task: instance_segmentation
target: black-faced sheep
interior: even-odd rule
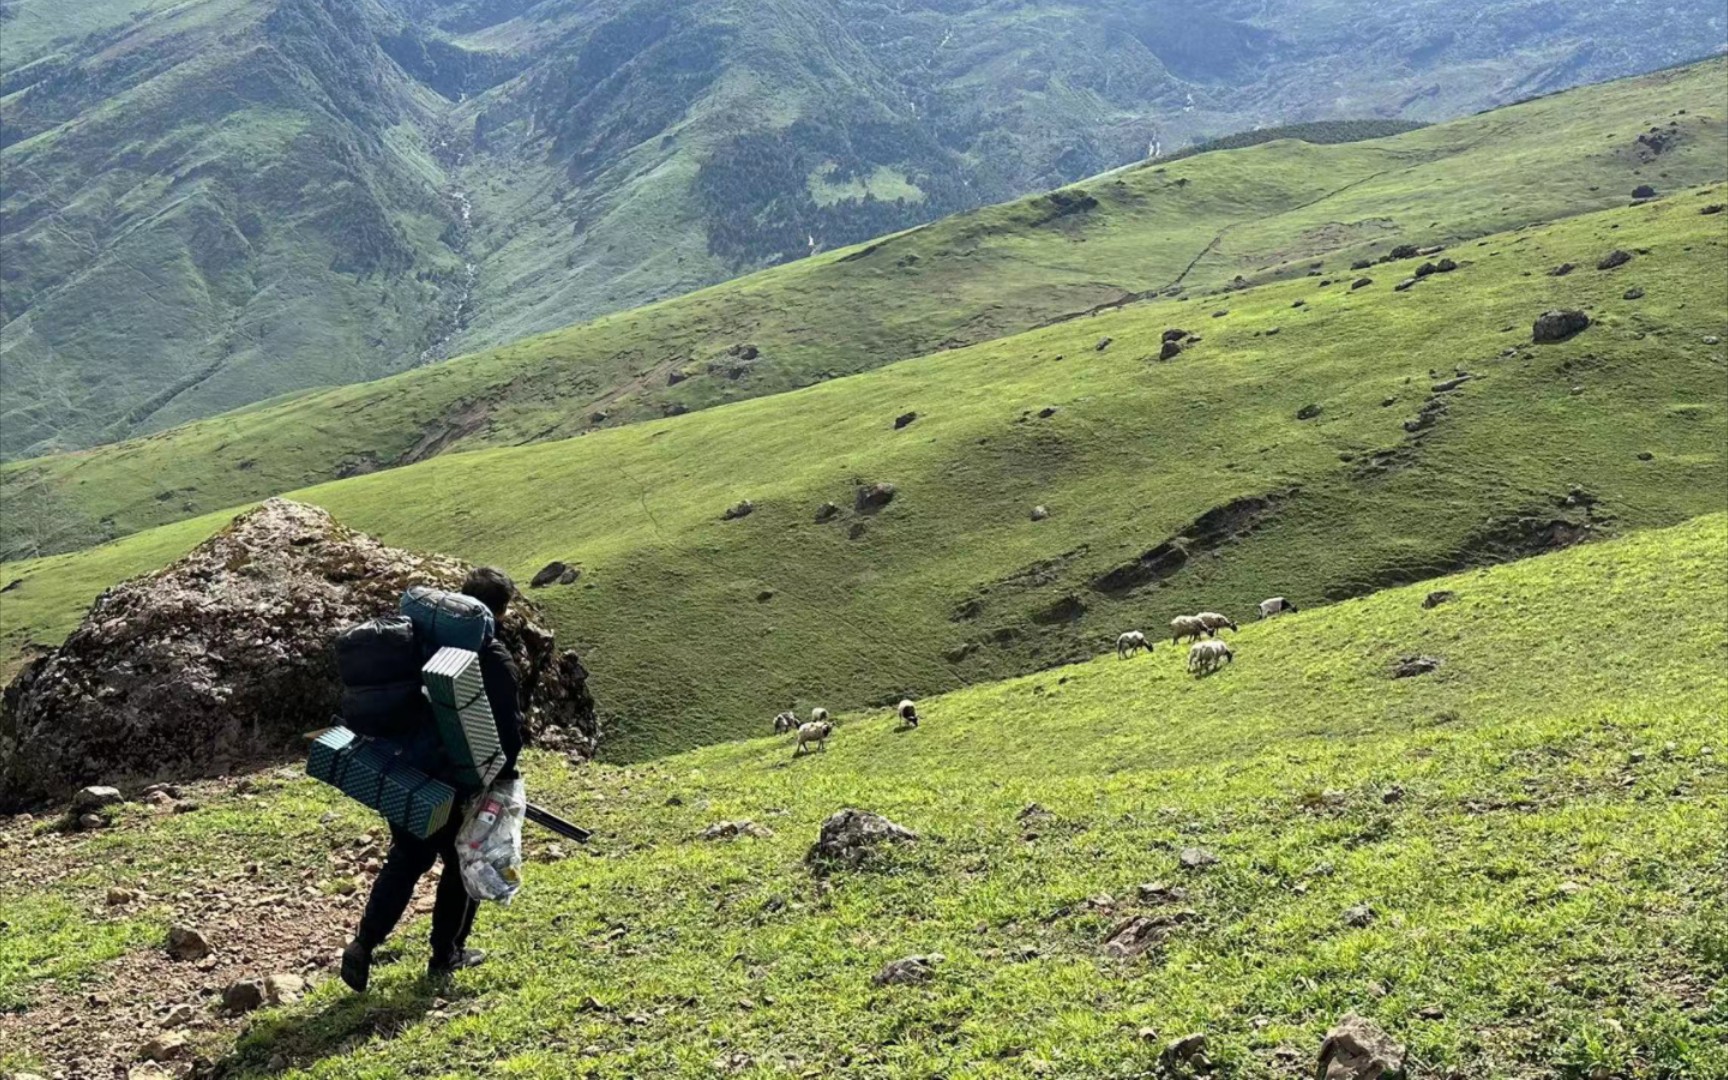
[[[1179,616],[1171,620],[1172,642],[1177,644],[1184,638],[1189,638],[1195,641],[1208,634],[1208,628],[1198,616]]]
[[[1294,613],[1298,611],[1297,606],[1283,597],[1275,597],[1263,601],[1258,605],[1259,613],[1262,619],[1285,613]]]
[[[814,744],[820,752],[825,752],[826,740],[832,733],[832,724],[827,722],[806,722],[798,727],[794,757],[804,754],[809,744]]]
[[[1233,651],[1223,640],[1210,640],[1194,643],[1189,650],[1187,665],[1188,670],[1197,674],[1211,673],[1221,664],[1233,662]]]
[[[914,702],[910,699],[903,699],[896,708],[896,715],[905,726],[914,728],[919,726],[920,720]]]
[[[1116,651],[1119,659],[1126,659],[1133,656],[1138,650],[1145,649],[1149,654],[1152,650],[1152,644],[1147,641],[1144,633],[1139,631],[1130,631],[1120,634],[1116,643]]]
[[[799,725],[796,715],[790,711],[779,713],[774,719],[773,724],[775,734],[783,734],[796,729]]]
[[[1206,627],[1209,635],[1215,637],[1218,631],[1226,627],[1233,631],[1238,629],[1237,624],[1227,616],[1213,612],[1202,612],[1196,616]]]

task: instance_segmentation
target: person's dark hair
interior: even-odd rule
[[[489,608],[495,618],[503,617],[515,589],[512,580],[507,573],[495,567],[477,567],[469,572],[461,588],[463,594],[481,601]]]

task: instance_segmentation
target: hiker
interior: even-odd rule
[[[425,840],[391,823],[391,846],[373,887],[355,937],[342,953],[341,978],[356,992],[366,990],[374,950],[388,937],[410,902],[416,884],[440,858],[444,863],[431,920],[429,977],[442,980],[461,969],[476,966],[486,958],[483,951],[466,946],[478,904],[467,895],[459,869],[455,841],[462,822],[459,815]],[[495,635],[479,652],[483,684],[506,758],[499,780],[516,779],[516,760],[522,745],[519,673],[506,646]],[[498,622],[504,615],[515,587],[507,574],[497,568],[483,567],[469,572],[460,592],[483,603]],[[463,801],[475,791],[458,791]]]

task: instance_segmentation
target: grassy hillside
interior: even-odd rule
[[[849,252],[811,259],[682,298],[372,384],[339,389],[203,421],[130,443],[4,468],[8,492],[37,485],[63,507],[71,536],[127,532],[342,476],[413,461],[445,451],[558,438],[671,411],[764,395],[945,348],[1002,337],[1054,319],[1151,293],[1305,275],[1317,265],[1327,277],[1344,281],[1354,260],[1383,256],[1399,243],[1453,243],[1570,214],[1625,204],[1634,185],[1648,181],[1665,192],[1724,177],[1728,127],[1718,91],[1728,68],[1714,62],[1554,97],[1389,139],[1338,147],[1282,142],[1112,174],[1071,190],[965,215]],[[1636,137],[1654,126],[1666,132],[1663,153],[1645,163]]]
[[[304,1003],[254,1016],[235,1046],[232,1021],[193,1031],[196,1048],[234,1074],[354,1078],[392,1075],[1098,1078],[1153,1077],[1165,1043],[1201,1031],[1219,1078],[1265,1080],[1308,1078],[1322,1033],[1348,1009],[1372,1017],[1409,1048],[1418,1077],[1717,1080],[1728,1077],[1728,910],[1721,895],[1728,796],[1723,730],[1727,516],[1687,524],[1286,617],[1232,634],[1236,663],[1204,680],[1186,676],[1175,648],[1124,663],[1108,658],[923,702],[924,727],[901,734],[881,712],[843,715],[829,752],[794,760],[785,740],[760,739],[697,751],[637,769],[531,764],[530,790],[599,828],[591,857],[560,859],[534,834],[526,890],[511,909],[483,911],[475,941],[495,958],[441,995],[416,979],[425,953],[417,923],[367,999],[351,997],[331,977]],[[311,890],[334,894],[343,859],[376,820],[319,784],[265,778],[244,795],[214,784],[193,814],[125,813],[113,831],[51,841],[62,869],[24,886],[0,875],[8,919],[37,933],[0,938],[0,1000],[28,1000],[26,1012],[0,1018],[12,1064],[38,1062],[67,1003],[98,1024],[161,1004],[175,967],[139,945],[201,905],[211,880],[241,910],[309,867]],[[862,869],[818,879],[800,862],[821,820],[848,804],[885,813],[922,837]],[[272,904],[256,918],[321,963],[359,906],[338,900],[323,931]],[[1165,920],[1149,951],[1132,961],[1105,957],[1100,944],[1119,922],[1137,914]],[[870,978],[888,960],[932,952],[945,958],[925,985],[875,987]],[[703,828],[739,818],[766,824],[773,836],[708,843]],[[147,899],[120,912],[102,907],[105,887],[146,882]],[[1394,661],[1419,652],[1442,660],[1433,674],[1393,680]],[[1216,864],[1186,871],[1178,854],[1196,847]],[[57,934],[66,959],[46,961],[36,943]],[[1454,601],[1425,611],[1429,587],[1453,589]],[[14,842],[0,864],[20,866],[31,850]]]
[[[996,679],[1093,654],[1128,626],[1158,630],[1175,614],[1210,608],[1246,617],[1261,598],[1284,594],[1306,607],[1611,533],[1674,523],[1722,508],[1728,432],[1720,273],[1728,246],[1728,215],[1700,213],[1726,198],[1720,185],[1452,248],[1460,267],[1397,290],[1421,259],[1377,266],[1359,290],[1348,279],[1301,278],[1202,301],[1164,299],[782,395],[552,443],[447,456],[296,493],[392,543],[500,563],[524,579],[553,558],[582,566],[581,582],[538,594],[565,639],[585,651],[616,758],[638,758],[749,733],[788,703],[856,706]],[[101,587],[194,543],[207,524],[140,535],[88,553],[0,567],[4,643],[54,642]],[[1555,305],[1588,309],[1597,324],[1564,344],[1530,345],[1533,316]],[[854,509],[859,485],[896,484],[894,501],[876,513]],[[1159,362],[1162,332],[1176,326],[1203,339]],[[1594,269],[1616,247],[1633,255],[1617,270]],[[756,510],[731,522],[721,514],[745,498]],[[825,501],[840,508],[831,521],[816,521]]]

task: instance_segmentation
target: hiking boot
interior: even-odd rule
[[[432,959],[428,966],[428,976],[437,980],[449,979],[457,971],[478,966],[484,962],[487,955],[484,950],[473,948],[463,948],[452,958],[448,960]]]
[[[372,949],[356,939],[343,950],[340,971],[341,980],[351,989],[357,993],[363,993],[367,989],[372,961]]]

